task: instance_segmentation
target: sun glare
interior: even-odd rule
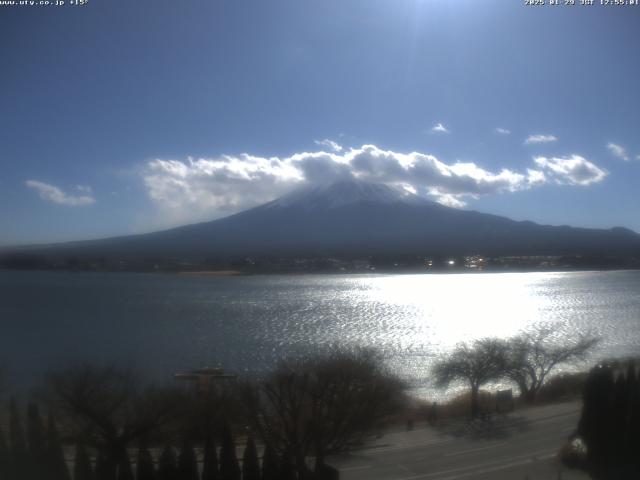
[[[438,349],[447,349],[459,342],[490,336],[508,337],[540,319],[540,312],[545,305],[545,299],[534,295],[532,285],[539,279],[537,275],[527,274],[483,274],[481,281],[476,275],[453,274],[449,275],[410,275],[383,277],[372,280],[370,289],[367,293],[370,300],[400,306],[411,311],[413,315],[403,318],[406,328],[414,333],[414,337],[405,339],[407,344],[431,345]]]

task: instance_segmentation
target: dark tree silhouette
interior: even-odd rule
[[[316,459],[313,478],[325,480],[339,480],[340,476],[339,470],[329,465],[326,465],[322,459]]]
[[[627,409],[627,416],[624,434],[625,441],[624,444],[624,451],[627,459],[633,459],[632,463],[640,473],[640,458],[637,454],[640,450],[640,386],[638,383],[634,364],[629,364],[627,371],[627,392],[628,396]]]
[[[74,426],[77,433],[87,440],[88,444],[94,447],[101,453],[100,457],[104,465],[100,475],[106,475],[105,480],[113,480],[117,467],[123,459],[129,445],[168,422],[172,418],[177,404],[174,391],[149,388],[141,390],[139,381],[133,372],[112,367],[101,367],[89,365],[82,366],[50,375],[50,382],[61,412],[65,414],[67,424]]]
[[[600,340],[589,334],[581,335],[572,340],[564,338],[560,341],[556,338],[559,334],[558,325],[544,324],[539,326],[532,331],[523,333],[508,341],[506,376],[518,385],[522,398],[529,403],[534,402],[539,391],[551,372],[558,366],[584,360]]]
[[[117,480],[135,480],[134,477],[133,471],[128,453],[124,452],[126,453],[120,458],[118,467],[118,471]]]
[[[295,480],[296,478],[291,455],[288,451],[285,451],[281,457],[280,472],[280,480]]]
[[[260,480],[260,469],[257,451],[253,435],[249,435],[245,448],[243,456],[242,469],[242,480]]]
[[[465,343],[458,344],[454,351],[434,365],[433,372],[437,385],[441,387],[446,387],[451,383],[457,381],[465,382],[471,390],[471,417],[476,418],[479,413],[479,390],[482,385],[490,381],[495,380],[503,376],[506,368],[506,358],[507,346],[503,341],[491,338],[485,338],[473,342],[471,346]]]
[[[322,461],[325,455],[341,452],[349,449],[352,445],[361,443],[366,435],[388,416],[400,411],[405,406],[404,383],[384,369],[383,358],[374,350],[358,349],[350,351],[335,351],[330,356],[309,361],[304,367],[303,371],[310,379],[309,416],[306,435],[310,438],[313,454]],[[303,456],[289,445],[289,449],[300,474],[306,467]]]
[[[180,480],[198,480],[198,470],[197,459],[194,451],[193,446],[186,436],[184,437],[178,460],[178,472]]]
[[[28,455],[18,409],[15,399],[10,399],[9,435],[11,463],[10,474],[16,480],[28,480]]]
[[[578,426],[578,433],[587,446],[587,465],[594,478],[611,478],[609,470],[613,464],[613,448],[612,441],[616,432],[612,420],[612,411],[615,386],[613,371],[610,365],[599,365],[591,370],[585,383],[582,414]]]
[[[204,456],[203,463],[202,480],[218,480],[219,475],[218,460],[214,435],[208,432],[204,449]]]
[[[136,480],[155,480],[156,474],[152,456],[144,440],[141,440],[138,451],[136,471]]]
[[[75,449],[74,470],[74,480],[94,480],[94,474],[89,456],[85,446],[78,442]]]
[[[4,436],[4,433],[0,427],[0,478],[10,478],[11,466],[11,461],[10,452]]]
[[[631,361],[627,367],[626,376],[629,393],[633,391],[638,387],[637,382],[637,378],[636,373],[635,366]]]
[[[220,476],[222,480],[240,480],[241,476],[240,469],[236,455],[235,443],[229,425],[225,425],[223,432],[222,442],[220,454]]]
[[[59,436],[56,421],[53,412],[50,411],[47,420],[47,455],[48,459],[47,463],[47,467],[49,471],[48,475],[51,480],[70,480],[70,477],[67,465],[65,459],[63,447]]]
[[[37,405],[29,402],[27,410],[27,440],[29,449],[30,465],[29,469],[30,477],[35,480],[39,480],[45,478],[47,474],[47,448],[43,428],[42,419]]]
[[[381,360],[374,351],[363,350],[350,351],[340,351],[303,362],[283,362],[267,380],[258,385],[250,385],[245,388],[245,402],[247,406],[247,414],[254,429],[266,443],[282,452],[286,450],[292,457],[296,471],[303,472],[305,468],[305,458],[311,455],[318,457],[346,450],[354,444],[359,442],[387,416],[399,410],[404,400],[402,383],[383,369]]]
[[[178,473],[175,453],[170,446],[165,447],[160,456],[159,460],[157,476],[157,480],[180,480]]]
[[[266,444],[265,449],[263,453],[262,464],[262,480],[279,480],[279,460],[276,452],[270,444]]]
[[[111,460],[106,457],[103,453],[99,452],[96,459],[95,474],[96,480],[116,480],[116,467]]]
[[[625,437],[626,424],[628,420],[628,399],[629,401],[626,376],[621,371],[617,377],[614,384],[609,416],[612,430],[617,433],[610,439],[611,445],[612,461],[616,462],[620,462],[624,461]]]

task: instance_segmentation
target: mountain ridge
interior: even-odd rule
[[[219,219],[143,234],[15,249],[43,255],[75,255],[89,257],[150,257],[199,258],[272,255],[287,256],[317,256],[348,255],[352,256],[412,254],[421,255],[462,255],[480,253],[484,255],[606,255],[613,254],[640,255],[640,235],[626,228],[596,229],[543,225],[528,221],[517,221],[491,214],[451,208],[422,198],[410,192],[381,184],[355,181],[309,186],[262,205]]]

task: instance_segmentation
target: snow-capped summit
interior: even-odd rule
[[[359,203],[385,204],[389,205],[399,203],[414,205],[429,204],[433,203],[413,193],[401,188],[379,183],[373,183],[357,180],[346,180],[338,182],[305,186],[270,203],[273,207],[288,207],[295,206],[309,210],[324,209],[333,209],[343,207],[347,205]]]

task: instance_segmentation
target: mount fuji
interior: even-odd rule
[[[462,255],[479,253],[485,255],[640,255],[640,235],[626,228],[594,229],[541,225],[527,221],[515,221],[504,217],[447,207],[402,190],[385,185],[355,181],[342,181],[335,183],[304,188],[260,206],[220,219],[147,234],[36,247],[30,247],[29,251],[49,255],[66,255],[137,258],[142,257],[217,258],[233,256],[274,255],[289,256],[420,254],[425,255]]]

